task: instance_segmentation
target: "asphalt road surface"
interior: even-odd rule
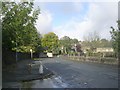
[[[44,66],[54,72],[56,77],[58,77],[58,83],[61,84],[62,87],[73,88],[118,88],[118,68],[116,64],[116,66],[114,65],[109,65],[93,63],[89,63],[74,61],[70,60],[57,57],[53,58],[49,58],[43,59],[42,63],[43,63]]]
[[[55,75],[52,76],[52,77],[41,80],[35,80],[27,82],[8,82],[4,83],[4,87],[7,88],[118,88],[118,70],[117,65],[109,65],[93,63],[83,62],[77,61],[73,61],[68,59],[64,59],[60,57],[57,57],[53,58],[43,58],[41,59],[44,66],[45,67],[51,71],[53,71]],[[34,61],[37,63],[39,63],[39,61]],[[39,68],[38,69],[39,71]]]

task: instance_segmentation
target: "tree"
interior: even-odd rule
[[[60,41],[60,46],[62,50],[62,53],[65,54],[71,53],[71,51],[75,52],[75,47],[76,49],[75,44],[79,45],[77,44],[79,43],[78,39],[74,38],[74,39],[69,38],[71,37],[65,36],[61,38]],[[79,47],[79,46],[78,45],[78,47]]]
[[[101,39],[100,42],[101,42],[101,46],[104,47],[108,44],[108,40],[104,39]]]
[[[71,49],[72,45],[71,44],[71,39],[67,36],[65,36],[61,38],[60,41],[60,47],[64,50],[61,52],[67,54]]]
[[[55,33],[51,32],[47,33],[49,34],[45,34],[41,41],[43,42],[41,42],[43,47],[45,48],[47,52],[50,52],[55,53],[56,52],[56,48],[57,50],[59,45],[59,40],[57,35]]]
[[[118,29],[113,29],[115,28],[111,27],[112,31],[110,31],[113,43],[112,44],[115,52],[118,58],[120,58],[120,20],[117,21],[118,27]]]
[[[3,46],[3,48],[9,50],[15,50],[19,52],[29,52],[29,51],[31,47],[34,51],[36,49],[34,48],[38,45],[40,37],[35,26],[35,23],[38,16],[40,10],[39,9],[33,10],[33,4],[34,6],[33,2],[23,2],[19,3],[11,2],[2,2],[2,36],[3,42],[2,40],[3,44],[2,42]]]
[[[99,34],[95,31],[93,32],[88,33],[88,35],[84,36],[84,41],[82,43],[82,49],[83,47],[86,51],[86,54],[89,55],[95,54],[94,53],[96,49],[97,48],[101,46],[100,38]]]
[[[111,42],[112,44],[111,40],[108,40],[103,38],[103,39],[100,40],[100,44],[99,47],[112,47]]]
[[[79,43],[78,39],[74,38],[76,39],[71,39],[71,43],[74,44],[75,44]]]
[[[99,47],[100,43],[100,38],[99,34],[95,31],[93,32],[87,34],[89,35],[84,36],[84,42],[85,40],[84,44],[87,44],[85,45],[91,48],[95,48]]]

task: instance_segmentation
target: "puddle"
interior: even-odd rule
[[[67,88],[69,86],[64,82],[63,82],[62,78],[59,76],[54,78],[55,83],[53,83],[62,88]]]

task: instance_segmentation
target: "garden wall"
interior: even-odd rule
[[[91,57],[77,56],[67,56],[68,59],[69,57],[69,59],[78,61],[91,62],[101,63],[108,64],[118,64],[118,60],[116,58],[108,57],[103,57],[105,58],[101,57]]]

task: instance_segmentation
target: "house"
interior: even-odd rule
[[[113,48],[105,47],[107,48],[96,48],[96,53],[101,52],[101,53],[114,52]]]

